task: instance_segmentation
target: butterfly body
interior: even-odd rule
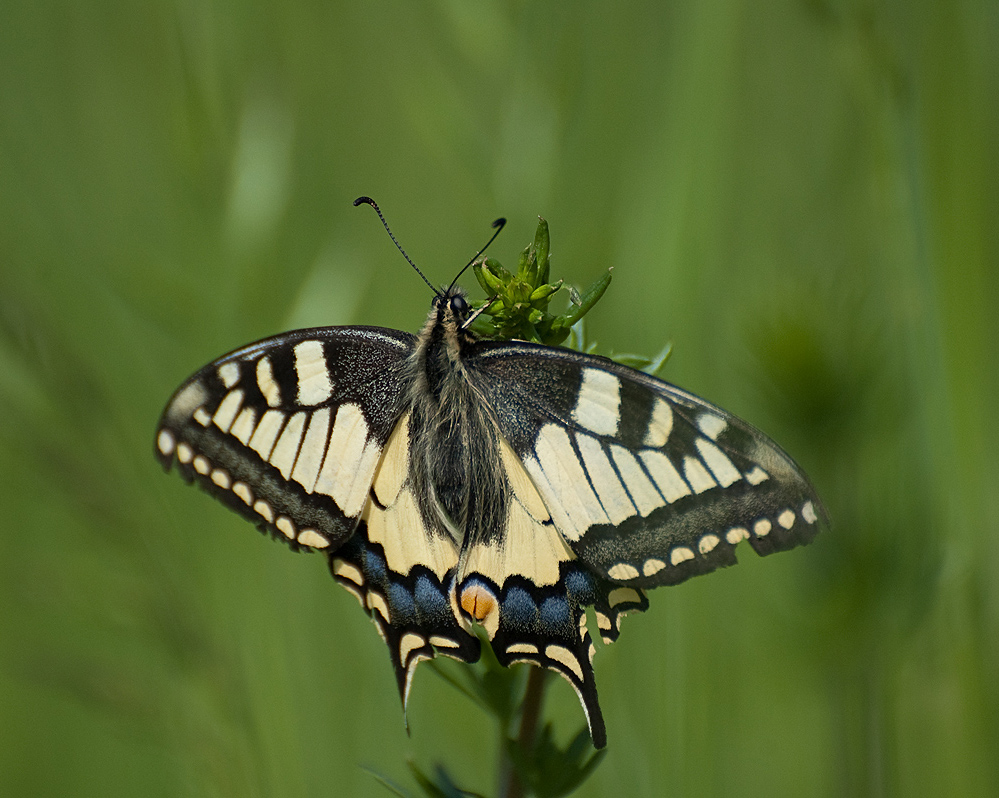
[[[416,664],[441,653],[470,663],[480,655],[474,625],[482,626],[501,664],[524,661],[557,671],[576,689],[598,748],[607,741],[592,669],[593,648],[583,610],[592,605],[604,641],[616,640],[622,615],[649,606],[642,589],[681,581],[735,562],[734,547],[745,539],[762,555],[808,542],[817,532],[822,509],[807,478],[777,445],[743,421],[683,390],[603,358],[525,342],[479,340],[467,330],[469,307],[459,289],[440,293],[419,336],[375,327],[332,327],[292,332],[237,350],[195,373],[170,399],[157,432],[157,457],[293,547],[325,551],[334,577],[357,597],[388,646],[405,705]]]

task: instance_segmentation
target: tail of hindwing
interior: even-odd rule
[[[499,626],[491,642],[498,660],[504,667],[516,662],[527,662],[554,671],[567,680],[576,692],[585,712],[595,747],[600,748],[606,744],[606,730],[599,705],[592,662],[595,650],[586,622],[585,606],[594,606],[603,640],[608,643],[616,639],[619,633],[621,617],[628,612],[646,610],[649,604],[641,591],[617,586],[596,577],[577,561],[562,563],[561,577],[555,585],[539,586],[528,579],[514,576],[507,580],[500,595]]]
[[[340,549],[328,556],[333,577],[357,598],[363,609],[368,613],[388,648],[404,707],[406,706],[414,672],[420,661],[431,659],[438,653],[466,662],[476,662],[480,654],[480,641],[460,627],[448,603],[448,587],[428,568],[417,564],[406,574],[392,571],[388,566],[383,546],[368,539],[366,522],[362,521],[355,533]]]

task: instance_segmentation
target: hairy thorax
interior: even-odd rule
[[[421,335],[410,364],[414,372],[416,388],[410,395],[410,451],[414,461],[421,461],[427,466],[412,473],[427,481],[428,494],[435,498],[434,506],[423,509],[428,525],[451,535],[460,547],[474,541],[493,539],[501,533],[505,504],[505,484],[503,474],[493,466],[498,462],[498,433],[484,401],[479,395],[461,357],[462,347],[471,345],[474,339],[460,327],[446,306],[438,311],[443,323],[434,323],[433,316]]]

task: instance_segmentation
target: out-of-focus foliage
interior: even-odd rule
[[[739,567],[652,593],[650,612],[625,622],[621,642],[597,652],[596,671],[611,745],[579,795],[993,795],[999,792],[999,511],[997,320],[999,316],[999,74],[996,5],[965,0],[887,5],[810,0],[796,3],[259,2],[29,3],[7,2],[0,27],[0,512],[0,795],[249,796],[380,795],[373,771],[407,790],[442,760],[461,786],[491,795],[496,732],[480,709],[422,670],[413,685],[407,736],[385,647],[318,557],[294,556],[154,464],[151,435],[163,403],[182,378],[225,350],[293,326],[359,323],[418,329],[432,298],[370,217],[350,206],[359,193],[376,198],[406,249],[437,284],[448,284],[498,215],[510,222],[489,253],[509,264],[531,239],[540,213],[553,228],[552,273],[585,287],[613,266],[615,282],[587,321],[602,350],[653,353],[674,343],[663,376],[731,409],[771,433],[812,475],[835,525],[809,548],[761,560],[746,552]],[[581,724],[575,695],[556,679],[544,699],[558,745],[564,747]]]

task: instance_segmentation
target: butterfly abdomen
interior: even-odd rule
[[[459,547],[467,540],[488,539],[500,535],[505,519],[505,488],[502,474],[495,466],[498,460],[498,433],[487,407],[475,390],[461,358],[462,334],[449,305],[443,302],[423,332],[411,357],[411,369],[418,377],[413,382],[424,387],[411,392],[410,445],[413,459],[423,467],[414,470],[414,476],[426,480],[426,494],[434,499],[427,515],[440,514],[433,520],[448,528]]]

